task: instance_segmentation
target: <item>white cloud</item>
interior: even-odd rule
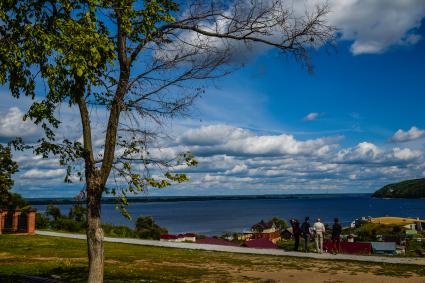
[[[224,125],[212,125],[196,129],[192,129],[183,134],[179,141],[190,148],[195,154],[206,155],[211,155],[224,154],[238,156],[273,156],[296,155],[309,155],[322,156],[327,154],[335,146],[331,143],[336,139],[323,138],[301,141],[294,138],[294,136],[286,134],[276,135],[258,135],[253,132],[241,128]]]
[[[414,126],[407,131],[400,129],[394,134],[390,140],[394,142],[403,142],[410,141],[422,138],[423,137],[425,137],[425,130],[420,129]]]
[[[249,137],[255,135],[241,128],[236,128],[231,126],[225,125],[210,125],[208,126],[203,126],[200,128],[194,129],[190,129],[183,134],[178,140],[180,144],[181,143],[188,145],[208,146],[222,144],[229,140],[241,139]]]
[[[311,121],[315,120],[320,116],[322,115],[318,112],[312,112],[310,113],[304,117],[304,121]]]
[[[24,179],[25,178],[28,178],[41,179],[48,178],[46,179],[61,177],[65,177],[65,169],[59,169],[43,170],[35,169],[31,169],[27,171],[23,174]]]
[[[343,149],[337,153],[336,158],[337,162],[350,163],[357,163],[361,164],[376,163],[386,164],[390,165],[396,163],[402,163],[415,160],[422,156],[422,152],[418,150],[414,150],[407,148],[402,149],[397,147],[395,148],[385,150],[380,148],[372,143],[367,142],[363,142],[354,147]]]
[[[400,149],[399,147],[392,149],[390,153],[389,152],[389,157],[391,158],[393,157],[399,160],[412,160],[418,158],[422,155],[422,152],[418,150],[414,150],[407,148]]]
[[[421,26],[421,21],[425,16],[425,1],[421,0],[389,1],[363,0],[333,0],[327,1],[307,0],[308,6],[312,6],[318,3],[328,2],[330,10],[329,19],[329,23],[339,28],[342,35],[341,39],[346,40],[353,41],[350,50],[354,55],[370,53],[382,53],[390,47],[416,44],[421,38],[417,30]],[[296,6],[298,10],[304,9],[305,1],[296,1]]]
[[[23,121],[24,113],[17,107],[10,107],[6,113],[0,113],[0,139],[6,140],[16,138],[14,137],[31,138],[37,136],[38,132],[38,128],[30,121]]]

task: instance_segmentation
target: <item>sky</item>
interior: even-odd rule
[[[224,78],[214,80],[202,97],[195,102],[188,117],[170,121],[165,130],[169,135],[153,153],[159,156],[171,156],[181,151],[191,150],[199,162],[197,168],[179,169],[189,174],[190,182],[158,190],[150,189],[147,195],[222,195],[317,193],[370,193],[386,184],[407,179],[425,177],[425,117],[422,112],[425,101],[425,18],[425,1],[371,1],[349,0],[343,1],[328,1],[330,6],[329,22],[339,28],[339,37],[334,48],[319,48],[312,53],[314,73],[310,73],[293,59],[280,56],[277,51],[260,48],[245,51],[245,67]],[[14,155],[21,169],[15,176],[14,191],[28,197],[73,197],[83,188],[83,183],[63,184],[65,170],[55,158],[44,159],[29,152],[18,152]],[[4,86],[0,91],[0,142],[4,143],[19,135],[32,142],[40,136],[41,130],[22,118],[30,103],[28,99],[15,100]],[[78,140],[81,134],[77,111],[62,106],[60,115],[63,122],[60,134]],[[99,126],[107,119],[103,110],[92,112]],[[305,7],[316,1],[295,1],[295,7],[302,2]],[[97,131],[95,139],[102,140],[103,131]]]

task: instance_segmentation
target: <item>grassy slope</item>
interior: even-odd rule
[[[371,221],[372,223],[376,223],[388,225],[403,225],[412,224],[417,222],[419,221],[413,218],[392,217],[378,217],[376,218],[372,218]],[[418,220],[421,222],[425,222],[425,220]]]
[[[152,247],[112,243],[105,243],[105,274],[106,282],[141,282],[141,278],[148,282],[197,282],[201,281],[210,282],[220,281],[225,282],[233,281],[244,282],[259,282],[258,278],[252,277],[252,271],[272,271],[293,270],[302,268],[306,271],[331,272],[335,270],[349,274],[369,272],[378,275],[385,275],[406,277],[411,276],[425,276],[425,267],[414,266],[332,261],[266,256],[237,254]],[[35,236],[24,236],[0,235],[0,282],[8,282],[16,274],[21,274],[45,276],[58,275],[64,280],[74,282],[84,282],[87,271],[86,246],[85,241],[70,239]],[[323,268],[324,264],[328,268]]]

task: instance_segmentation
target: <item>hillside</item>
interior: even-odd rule
[[[423,179],[418,179],[408,180],[397,183],[387,185],[376,191],[371,197],[384,198],[425,198],[425,178],[421,178]]]

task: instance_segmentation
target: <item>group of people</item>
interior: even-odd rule
[[[295,240],[294,250],[298,251],[300,239],[301,236],[304,240],[304,252],[308,252],[308,249],[310,238],[314,238],[316,246],[317,253],[323,253],[323,243],[324,237],[326,230],[325,225],[321,222],[320,218],[317,218],[316,222],[311,226],[309,217],[306,217],[304,222],[300,226],[300,222],[296,219],[291,219],[292,232]],[[332,242],[332,252],[335,254],[341,252],[341,248],[340,244],[341,240],[342,227],[339,222],[339,218],[335,218],[332,228],[331,238]]]

